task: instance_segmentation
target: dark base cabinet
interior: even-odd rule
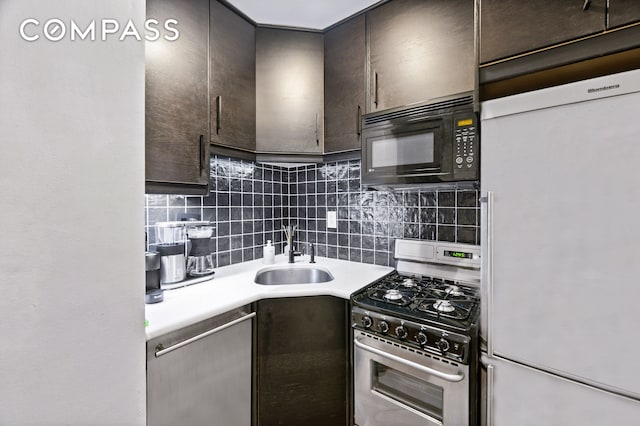
[[[283,425],[326,426],[348,425],[348,390],[350,386],[348,354],[348,301],[328,296],[261,300],[257,305],[258,320],[257,325],[258,425],[265,426]]]

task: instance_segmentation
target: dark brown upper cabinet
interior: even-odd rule
[[[300,153],[319,154],[323,153],[323,43],[323,34],[312,32],[258,27],[256,31],[256,150],[261,153]]]
[[[249,151],[255,151],[256,125],[255,48],[255,26],[216,0],[211,1],[211,36],[210,40],[211,74],[211,142],[217,144]]]
[[[209,173],[209,105],[208,100],[209,62],[209,0],[186,0],[178,2],[171,0],[147,0],[147,17],[156,19],[162,23],[167,19],[172,18],[178,21],[179,38],[173,42],[161,37],[156,41],[146,42],[146,66],[145,81],[146,119],[145,124],[146,192],[179,193],[188,194],[192,193],[203,194],[208,191]]]
[[[369,64],[369,95],[367,113],[473,90],[475,86],[476,64],[474,42],[474,0],[394,0],[368,12],[370,53]]]
[[[640,21],[640,1],[636,0],[609,0],[609,13],[608,28],[613,28]]]
[[[583,11],[584,0],[558,0],[554,1],[540,0],[481,0],[480,36],[480,63],[487,63],[551,46],[603,31],[605,24],[605,0],[592,0],[588,9]],[[634,0],[627,0],[629,4]]]
[[[365,15],[360,15],[331,29],[325,33],[324,48],[324,94],[325,128],[324,151],[328,153],[346,151],[360,148],[361,115],[365,112],[365,75],[366,31]]]

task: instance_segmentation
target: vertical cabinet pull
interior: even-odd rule
[[[217,96],[216,99],[216,133],[219,134],[221,129],[221,123],[222,103],[222,96]]]
[[[491,365],[487,365],[487,382],[486,405],[486,426],[493,426],[494,422],[493,398],[494,390],[494,367]]]
[[[316,145],[319,146],[319,140],[318,123],[318,119],[319,115],[317,112],[315,115],[315,131]]]
[[[361,136],[361,109],[360,105],[357,106],[356,125],[356,132],[358,137]]]
[[[375,70],[374,72],[374,104],[377,109],[378,106],[378,74]]]
[[[480,199],[481,207],[481,220],[482,238],[483,242],[481,252],[482,263],[481,268],[481,300],[485,300],[486,313],[480,315],[486,315],[486,326],[485,335],[487,342],[487,351],[489,356],[493,356],[493,344],[492,333],[493,317],[492,313],[493,309],[493,289],[494,285],[493,272],[493,223],[494,193],[491,191],[482,192]]]
[[[200,172],[201,176],[204,171],[205,157],[205,153],[204,136],[202,133],[199,137],[200,160]]]

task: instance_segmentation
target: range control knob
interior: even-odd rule
[[[367,329],[371,327],[372,323],[372,321],[371,317],[367,316],[363,316],[365,317],[362,317],[361,322],[362,326]]]
[[[436,343],[436,344],[439,350],[444,353],[445,352],[446,352],[449,350],[450,346],[449,342],[446,339],[442,338]]]
[[[400,339],[404,339],[406,338],[408,333],[407,332],[406,328],[402,326],[398,326],[397,328],[396,326],[395,332],[396,336],[400,338]]]
[[[417,342],[421,345],[426,345],[428,341],[427,335],[425,333],[421,332],[419,332],[416,337]]]
[[[385,321],[380,321],[379,325],[378,325],[380,332],[385,333],[387,333],[389,329],[389,324]]]

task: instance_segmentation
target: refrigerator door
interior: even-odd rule
[[[605,425],[628,426],[638,426],[640,401],[620,396],[526,367],[504,360],[482,357],[488,383],[486,405],[483,409],[483,418],[482,425],[491,426],[574,426],[600,426]]]
[[[482,188],[484,200],[492,200],[482,216],[491,224],[483,241],[484,262],[483,287],[486,304],[482,330],[488,334],[488,353],[640,399],[640,376],[638,326],[640,291],[637,248],[640,242],[640,98],[640,86],[640,70],[487,102],[482,105]]]

